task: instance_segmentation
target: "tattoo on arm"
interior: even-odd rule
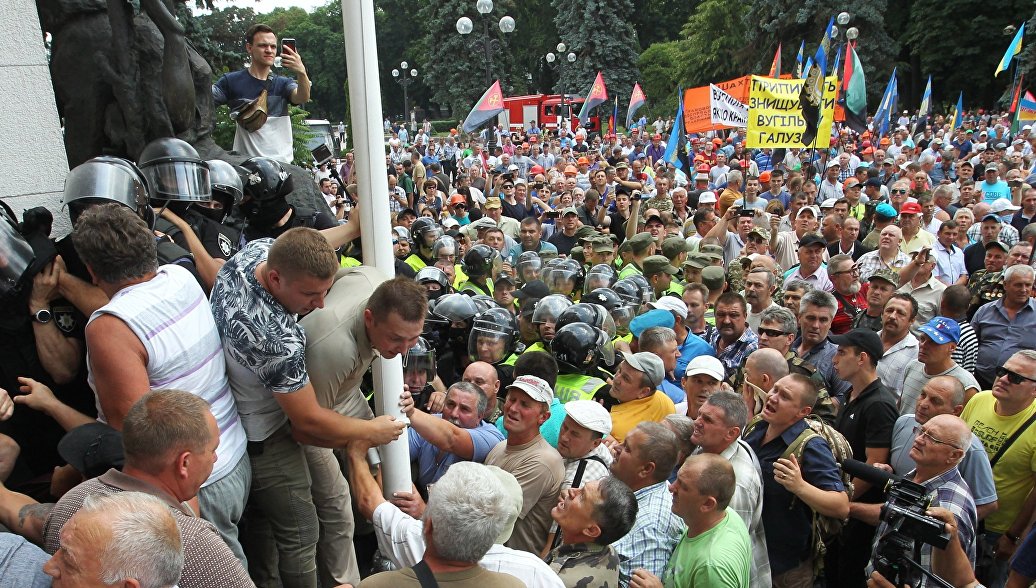
[[[43,529],[48,517],[55,505],[52,503],[37,503],[25,505],[19,510],[18,519],[19,532],[30,539],[42,539]]]

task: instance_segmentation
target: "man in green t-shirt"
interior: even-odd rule
[[[700,454],[689,457],[679,471],[676,481],[669,486],[673,496],[673,512],[684,520],[688,529],[673,553],[661,580],[644,570],[635,570],[630,581],[631,588],[672,588],[694,586],[745,588],[749,586],[752,563],[750,538],[746,527],[740,517],[728,507],[735,490],[736,481],[734,471],[729,461],[717,454]]]

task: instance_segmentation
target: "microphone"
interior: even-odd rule
[[[864,462],[853,459],[847,459],[842,462],[842,469],[853,477],[861,479],[884,491],[890,483],[904,480],[903,477],[885,471],[874,467]]]

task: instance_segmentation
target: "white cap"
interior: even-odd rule
[[[998,214],[1009,211],[1012,212],[1020,210],[1021,208],[1012,204],[1010,200],[1006,198],[997,198],[990,206],[990,213]]]
[[[710,179],[708,175],[709,174],[701,173],[697,173],[694,177],[695,182],[696,181],[709,181]]]
[[[685,303],[680,298],[673,296],[663,296],[658,300],[647,304],[653,308],[667,310],[675,313],[683,319],[687,319],[688,309]]]
[[[685,376],[691,376],[701,374],[708,375],[721,382],[725,377],[725,370],[721,361],[713,356],[701,355],[696,357],[689,363],[685,372]]]
[[[705,191],[700,194],[698,199],[699,204],[706,204],[711,203],[715,204],[717,201],[716,194],[711,191]]]
[[[455,228],[459,227],[459,223],[455,218],[449,217],[442,221],[442,226],[447,229],[451,228]]]
[[[504,527],[498,535],[495,543],[502,544],[508,541],[513,532],[514,526],[523,509],[524,497],[521,487],[514,475],[496,466],[484,466],[497,478],[504,490],[503,496],[508,512],[508,517]]]
[[[796,218],[801,215],[802,212],[807,211],[811,212],[815,219],[820,219],[820,214],[816,206],[810,205],[802,206],[797,213]]]
[[[549,385],[542,379],[538,377],[530,375],[517,376],[514,381],[508,388],[516,388],[528,394],[533,400],[545,403],[549,405],[553,401],[554,395]]]
[[[838,199],[833,198],[828,198],[823,201],[820,205],[820,209],[828,209],[833,208]]]
[[[565,404],[565,410],[568,416],[572,418],[576,423],[583,427],[606,436],[610,434],[612,429],[612,420],[609,412],[600,404],[592,400],[574,400]]]
[[[1022,131],[1028,131],[1032,130],[1032,125],[1027,125],[1029,124],[1022,126]]]

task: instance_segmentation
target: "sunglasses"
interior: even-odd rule
[[[504,184],[503,189],[512,189],[515,187],[512,185],[505,185]]]
[[[760,327],[757,331],[761,335],[765,335],[769,337],[778,337],[787,335],[788,333],[778,329],[769,329]]]
[[[892,194],[906,194],[908,190],[902,189],[893,189],[889,191]]]
[[[954,449],[960,450],[961,448],[951,443],[939,439],[923,428],[919,426],[914,426],[913,430],[914,436],[922,435],[927,441],[942,445],[948,446]]]
[[[1030,378],[1017,373],[1006,368],[1007,367],[999,366],[996,371],[996,376],[998,379],[1006,376],[1010,383],[1016,385],[1020,384],[1026,381],[1031,382],[1036,382],[1036,379]]]

